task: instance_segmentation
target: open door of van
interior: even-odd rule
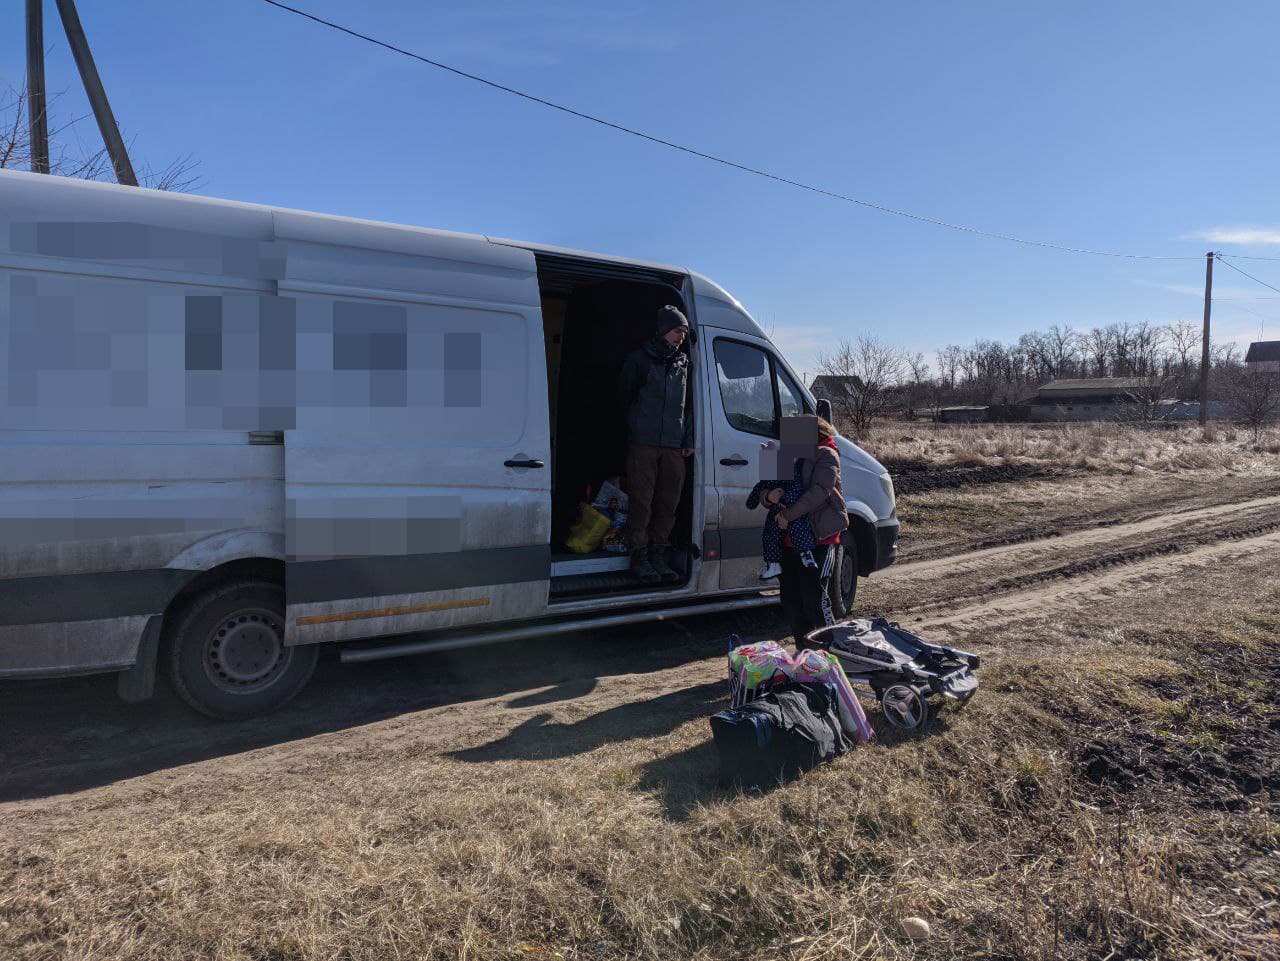
[[[342,641],[537,616],[547,609],[550,565],[550,457],[543,335],[534,255],[476,238],[350,222],[350,236],[334,236],[334,222],[316,223],[304,215],[278,215],[277,234],[288,246],[288,265],[279,293],[296,303],[297,427],[284,431],[287,643]]]
[[[763,582],[758,579],[762,563],[762,528],[767,512],[763,509],[748,510],[745,501],[761,476],[762,444],[778,444],[780,418],[809,412],[802,393],[767,341],[744,333],[706,329],[703,349],[709,372],[712,467],[719,520],[720,588],[776,587],[776,581]]]

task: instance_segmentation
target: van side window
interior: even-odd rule
[[[727,339],[716,339],[714,349],[721,396],[727,422],[736,429],[773,438],[779,437],[779,417],[810,413],[801,391],[769,352],[754,346]]]
[[[775,364],[781,417],[794,416],[810,413],[803,398],[803,395],[793,382],[786,372]]]
[[[739,430],[768,437],[778,437],[776,398],[774,393],[771,364],[766,353],[758,348],[738,342],[719,339],[715,341],[714,349],[721,399],[728,424]]]

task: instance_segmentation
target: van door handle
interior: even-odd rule
[[[519,468],[536,469],[545,467],[544,461],[536,459],[527,459],[523,460],[508,460],[504,461],[504,466],[511,468]]]
[[[722,465],[739,467],[742,466],[747,466],[749,462],[745,459],[739,458],[723,458],[718,462]]]

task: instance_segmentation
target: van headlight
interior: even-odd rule
[[[896,504],[893,483],[890,475],[886,473],[879,476],[879,480],[882,488],[889,502],[891,509],[896,509]]]

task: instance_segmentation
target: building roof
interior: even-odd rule
[[[1095,378],[1061,379],[1052,381],[1039,387],[1037,393],[1052,392],[1083,391],[1095,392],[1120,391],[1144,387],[1148,383],[1144,378],[1132,377],[1103,377]]]
[[[1107,377],[1103,378],[1083,378],[1055,380],[1040,387],[1018,403],[1022,405],[1054,405],[1084,403],[1132,403],[1138,398],[1134,392],[1147,387],[1149,382],[1143,378],[1129,377]]]
[[[828,392],[855,393],[863,387],[861,379],[855,375],[820,375],[815,377],[810,387],[811,392],[824,391]]]
[[[1260,341],[1251,343],[1245,358],[1245,362],[1257,362],[1280,361],[1280,340],[1273,341]]]

